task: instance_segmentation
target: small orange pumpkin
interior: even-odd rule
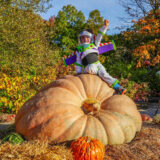
[[[152,120],[152,118],[147,114],[141,114],[142,121],[147,121],[151,122]]]
[[[73,154],[75,160],[102,160],[104,156],[105,152],[105,148],[103,144],[98,140],[87,136],[88,137],[81,137],[74,141],[72,143],[70,147],[71,150]]]

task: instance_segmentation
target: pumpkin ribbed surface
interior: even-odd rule
[[[64,141],[76,139],[83,136],[89,136],[99,140],[105,145],[108,144],[120,144],[124,143],[129,142],[134,138],[136,132],[140,131],[142,122],[140,113],[139,113],[135,104],[130,98],[124,95],[113,95],[114,90],[107,85],[102,79],[95,75],[86,74],[82,74],[78,76],[73,76],[69,75],[63,78],[53,82],[44,88],[40,90],[37,94],[25,103],[20,109],[16,116],[15,123],[17,132],[25,136],[27,140],[34,139],[47,140],[50,142],[64,142]]]
[[[72,142],[72,143],[70,147],[71,150],[73,154],[74,158],[74,160],[102,160],[104,156],[105,152],[105,148],[103,144],[99,141],[96,139],[89,137],[80,137],[80,138]]]

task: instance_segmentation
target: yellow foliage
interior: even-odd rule
[[[31,97],[36,94],[36,93],[39,89],[52,81],[56,79],[56,73],[54,68],[47,68],[47,69],[49,72],[49,74],[45,75],[46,74],[35,76],[21,76],[14,77],[8,76],[8,75],[3,73],[1,77],[0,78],[0,94],[2,95],[0,98],[0,102],[1,112],[9,112],[16,113],[24,103],[27,100]]]

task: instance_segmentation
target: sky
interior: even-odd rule
[[[103,19],[108,19],[110,22],[107,33],[111,35],[111,34],[115,34],[120,32],[121,31],[115,28],[119,27],[128,26],[130,25],[128,23],[124,23],[119,17],[121,17],[122,18],[127,16],[128,15],[124,12],[124,8],[119,4],[119,0],[53,0],[52,3],[52,8],[51,8],[45,13],[41,14],[42,18],[48,20],[51,16],[55,15],[56,17],[58,13],[61,9],[62,11],[63,6],[69,5],[75,6],[75,8],[79,11],[81,10],[87,19],[89,15],[90,12],[96,9],[98,9],[103,17],[105,18]]]

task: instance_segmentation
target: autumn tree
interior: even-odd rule
[[[160,12],[159,7],[160,5],[159,0],[130,0],[128,1],[120,0],[121,5],[124,7],[125,11],[130,17],[132,20],[133,25],[124,32],[124,36],[127,41],[125,43],[129,51],[135,59],[136,56],[137,62],[137,67],[145,66],[144,65],[144,64],[146,60],[150,60],[152,62],[149,64],[153,66],[158,63],[159,51],[159,36],[160,30],[159,32],[160,20]]]
[[[153,66],[159,64],[160,60],[160,41],[159,37],[160,33],[160,27],[159,29],[160,23],[160,13],[158,9],[156,13],[153,13],[153,11],[150,11],[147,16],[137,21],[133,21],[134,25],[132,30],[124,32],[124,36],[127,41],[128,45],[128,46],[131,50],[132,56],[137,59],[137,67],[144,67],[145,63],[148,63],[148,65]],[[146,61],[147,59],[148,61],[148,62]]]
[[[120,0],[121,4],[124,8],[127,15],[129,15],[129,19],[127,18],[123,17],[123,20],[127,21],[127,23],[130,18],[130,20],[129,24],[131,21],[133,25],[126,30],[127,31],[122,32],[124,40],[123,42],[125,47],[126,47],[126,52],[131,58],[133,62],[136,62],[136,68],[137,73],[140,73],[140,79],[147,82],[149,86],[152,91],[157,91],[154,93],[158,93],[160,90],[160,85],[159,80],[156,76],[156,72],[160,69],[160,37],[159,39],[160,31],[160,27],[159,29],[160,23],[160,5],[159,0],[131,0],[127,1],[123,0]],[[139,77],[136,73],[134,77]]]

